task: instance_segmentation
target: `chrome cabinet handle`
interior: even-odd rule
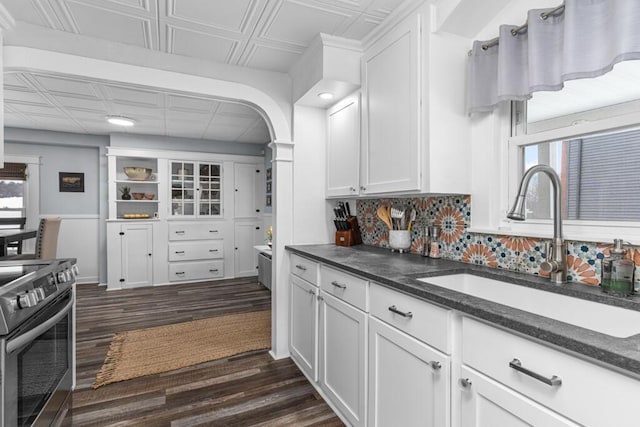
[[[218,252],[218,249],[209,249],[209,252]]]
[[[184,251],[174,251],[176,255],[177,254],[183,254],[186,252]]]
[[[220,271],[217,269],[209,269],[209,273],[210,272],[214,273]]]
[[[346,289],[347,286],[336,281],[332,281],[331,284],[336,287],[342,289]]]
[[[460,385],[464,388],[470,388],[472,385],[472,381],[468,378],[461,378],[460,381]]]
[[[433,370],[440,370],[442,367],[441,363],[437,361],[433,361],[429,362],[430,365]]]
[[[311,289],[309,289],[308,292],[309,294],[314,295],[315,295],[315,291]]]
[[[218,233],[218,230],[209,230],[210,233]]]
[[[412,312],[403,312],[397,309],[395,305],[388,307],[388,310],[394,313],[404,317],[407,318],[412,318],[413,316]]]
[[[320,295],[318,295],[317,298],[318,301],[322,301],[325,299]]]
[[[185,231],[183,230],[179,230],[175,231],[175,234],[185,234]]]
[[[294,266],[298,269],[304,271],[308,270],[307,269],[305,266],[301,265],[297,264],[299,265]]]
[[[177,272],[174,274],[179,275],[183,275],[186,273],[183,271],[181,272]]]
[[[517,371],[536,379],[550,386],[561,386],[562,382],[561,378],[555,375],[553,375],[550,379],[542,375],[532,371],[522,366],[521,360],[514,358],[510,363],[509,361],[509,366]]]

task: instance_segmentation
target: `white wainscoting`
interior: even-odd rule
[[[77,279],[78,283],[95,283],[99,282],[99,271],[100,253],[99,246],[100,242],[99,235],[100,220],[98,215],[42,215],[42,217],[53,217],[58,216],[62,219],[58,241],[57,258],[76,258],[80,273]]]

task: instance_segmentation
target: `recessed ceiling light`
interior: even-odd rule
[[[135,120],[122,116],[107,116],[107,121],[111,124],[121,126],[129,127],[134,125],[135,124]]]
[[[327,92],[323,92],[318,94],[318,97],[325,100],[332,99],[334,95],[331,93]]]

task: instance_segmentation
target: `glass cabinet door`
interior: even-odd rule
[[[222,212],[222,189],[221,185],[222,173],[222,164],[190,162],[171,161],[171,216],[220,216]]]
[[[196,202],[195,197],[196,196],[195,189],[196,178],[195,173],[195,164],[192,162],[171,162],[171,216],[193,216],[195,213],[194,207]]]
[[[221,165],[217,164],[207,164],[201,163],[199,166],[199,180],[198,184],[199,196],[199,215],[204,216],[217,216],[221,214]]]

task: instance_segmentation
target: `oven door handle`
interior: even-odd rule
[[[72,293],[70,302],[59,312],[49,319],[36,327],[8,341],[6,345],[6,354],[8,355],[12,353],[16,350],[27,344],[48,330],[56,324],[68,314],[72,308],[74,303],[74,298]]]

